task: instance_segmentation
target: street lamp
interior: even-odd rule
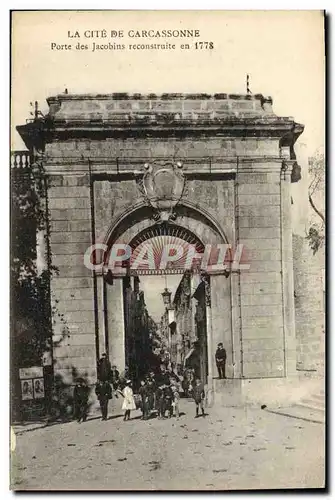
[[[168,307],[171,305],[171,292],[167,289],[169,288],[165,288],[161,295],[162,295],[164,304],[167,308]]]

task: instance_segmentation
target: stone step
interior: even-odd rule
[[[323,389],[322,391],[313,393],[303,398],[299,401],[296,403],[300,406],[301,406],[312,409],[313,410],[321,410],[325,412],[325,397]]]
[[[325,405],[322,403],[316,402],[310,399],[303,399],[296,404],[299,406],[300,406],[312,409],[312,410],[316,409],[315,410],[325,411]]]
[[[267,409],[268,412],[293,418],[319,423],[325,423],[325,412],[322,410],[309,408],[298,404],[287,407],[282,407],[275,409]]]
[[[325,397],[323,396],[313,394],[311,395],[307,396],[301,401],[307,402],[305,401],[309,402],[308,401],[314,404],[319,404],[325,406]]]
[[[215,404],[228,407],[232,407],[237,406],[241,404],[241,387],[239,379],[213,379],[214,399]]]
[[[325,396],[323,392],[323,394],[319,393],[320,394],[314,394],[310,397],[318,401],[326,402],[325,401]]]

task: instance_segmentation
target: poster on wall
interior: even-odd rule
[[[38,367],[34,366],[36,367],[20,368],[19,371],[19,375],[20,379],[30,379],[32,378],[43,377],[43,367]]]
[[[30,379],[26,379],[28,380],[22,380],[21,383],[21,390],[22,400],[24,401],[28,400],[32,400],[34,399],[33,390],[33,381]]]
[[[40,399],[44,398],[44,379],[42,378],[38,379],[34,379],[33,381],[34,393],[34,398],[36,399]]]

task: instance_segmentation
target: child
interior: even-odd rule
[[[193,388],[193,398],[195,402],[196,406],[196,414],[195,418],[199,417],[199,408],[201,408],[203,418],[205,416],[204,405],[205,394],[204,387],[200,379],[196,379],[195,385]]]
[[[140,384],[139,393],[141,397],[142,418],[143,420],[147,420],[149,417],[149,390],[148,386],[144,380],[141,380]]]
[[[180,395],[178,386],[175,384],[173,384],[172,387],[173,396],[173,400],[172,404],[174,408],[175,413],[175,417],[179,420],[179,405]]]
[[[163,415],[165,418],[165,413],[167,409],[168,412],[168,418],[171,418],[173,414],[173,408],[172,404],[173,398],[172,386],[170,385],[164,387],[164,411]]]
[[[130,420],[130,414],[131,410],[135,410],[136,408],[135,399],[134,401],[133,391],[131,387],[131,382],[132,381],[128,380],[124,383],[126,384],[124,389],[123,390],[124,402],[123,400],[122,409],[125,410],[124,418],[124,421],[129,420]]]

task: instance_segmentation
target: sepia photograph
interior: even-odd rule
[[[22,400],[32,400],[33,398],[33,393],[32,380],[23,380],[25,381],[21,381],[22,395]]]
[[[44,398],[44,380],[43,378],[41,379],[35,379],[34,382],[34,395],[35,399],[39,399]]]
[[[317,10],[239,11],[15,10],[11,12],[10,277],[10,406],[11,443],[10,488],[15,491],[229,491],[325,489],[325,346],[326,283],[325,278],[325,12]]]

